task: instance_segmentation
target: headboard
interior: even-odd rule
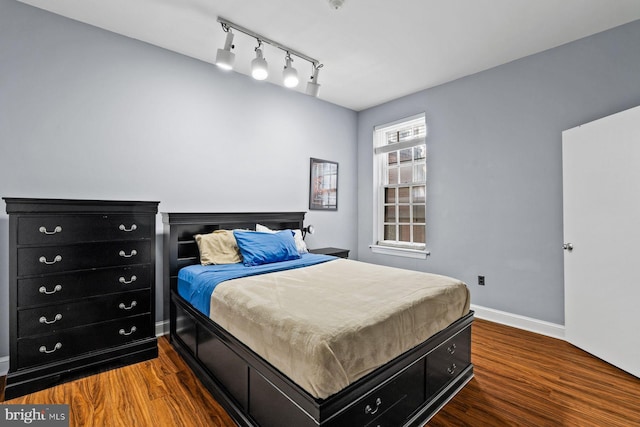
[[[162,213],[162,220],[164,225],[163,250],[164,255],[163,264],[164,292],[164,313],[168,313],[171,290],[177,291],[177,277],[179,269],[186,266],[199,263],[199,251],[193,235],[210,233],[219,229],[247,229],[254,230],[257,223],[275,230],[282,229],[302,229],[305,212],[276,212],[262,213],[252,212],[250,213]]]

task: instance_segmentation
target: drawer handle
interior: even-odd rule
[[[44,316],[43,316],[39,318],[39,322],[42,324],[52,324],[62,319],[63,317],[61,313],[57,313],[52,321],[48,321],[46,317]]]
[[[455,372],[457,368],[456,364],[454,363],[449,367],[447,368],[447,372],[451,375],[453,375]]]
[[[135,223],[133,224],[132,224],[130,228],[127,228],[124,224],[120,224],[119,226],[119,230],[126,232],[131,232],[136,230],[137,229],[137,225]]]
[[[39,348],[39,352],[49,354],[54,352],[58,350],[62,347],[62,343],[58,342],[57,342],[52,350],[47,350],[46,346],[42,346]]]
[[[135,249],[131,251],[130,254],[126,254],[122,249],[119,253],[120,256],[126,258],[130,258],[136,255],[137,255],[137,251]]]
[[[62,256],[60,255],[56,255],[53,261],[48,261],[46,257],[44,256],[42,256],[39,258],[39,262],[47,265],[51,265],[56,263],[62,261]]]
[[[131,331],[127,333],[124,329],[120,329],[119,332],[120,335],[127,336],[133,334],[138,329],[134,326],[132,326],[130,330]]]
[[[62,228],[61,226],[56,226],[53,231],[48,231],[46,227],[45,226],[41,226],[39,229],[39,232],[44,234],[47,235],[53,235],[57,233],[61,233],[63,229]]]
[[[131,302],[130,306],[127,307],[124,303],[120,303],[119,306],[120,309],[126,310],[130,310],[137,306],[137,300],[136,302],[135,300]]]
[[[39,289],[39,293],[49,295],[53,294],[62,290],[62,287],[59,283],[57,286],[56,284],[54,288],[52,291],[48,291],[46,287],[45,286],[41,286]]]
[[[380,406],[382,403],[382,402],[381,398],[376,398],[375,404],[376,404],[375,410],[371,405],[366,405],[365,409],[364,410],[365,414],[369,415],[373,415],[377,413],[380,408]]]
[[[452,344],[452,345],[447,348],[447,350],[450,354],[454,354],[456,350],[457,347],[455,343]]]
[[[123,284],[130,284],[136,281],[137,279],[138,278],[134,275],[132,275],[130,280],[127,281],[125,278],[126,277],[121,276],[119,279],[119,282]]]

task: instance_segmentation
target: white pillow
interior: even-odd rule
[[[296,244],[297,251],[301,254],[308,253],[308,249],[304,240],[303,239],[301,230],[297,229],[292,231],[294,232],[294,240]],[[261,232],[265,232],[274,233],[278,230],[272,230],[269,228],[260,224],[256,224],[256,231]]]

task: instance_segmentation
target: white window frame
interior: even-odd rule
[[[416,115],[374,127],[373,142],[374,147],[373,162],[374,179],[373,184],[374,199],[373,210],[373,243],[369,246],[373,253],[424,259],[431,253],[427,249],[426,244],[395,244],[391,242],[384,241],[384,215],[385,161],[385,153],[424,144],[426,144],[426,132],[424,137],[392,144],[387,143],[385,136],[389,131],[405,128],[414,124],[424,124],[426,130],[426,121],[424,112]],[[425,238],[426,236],[426,223],[425,225]]]

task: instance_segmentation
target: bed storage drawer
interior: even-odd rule
[[[378,422],[386,421],[380,425],[398,426],[403,425],[405,421],[425,400],[424,386],[425,372],[425,361],[421,359],[379,387],[368,393],[329,424],[332,427],[376,426]]]
[[[202,363],[217,379],[226,390],[233,396],[243,409],[248,409],[248,384],[249,368],[245,361],[233,351],[221,340],[204,328],[198,328],[198,358]]]
[[[454,378],[471,363],[471,345],[470,341],[471,331],[471,327],[468,326],[432,351],[427,357],[427,395],[432,396]]]
[[[249,413],[260,427],[282,427],[286,426],[305,427],[318,427],[313,419],[298,407],[280,390],[255,370],[251,368],[250,373],[250,398]],[[353,423],[349,427],[354,427]]]

